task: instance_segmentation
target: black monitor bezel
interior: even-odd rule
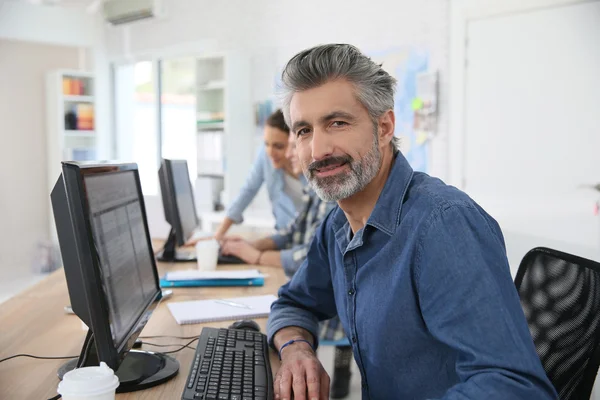
[[[91,326],[99,360],[106,362],[109,367],[116,370],[125,356],[131,348],[154,310],[158,305],[162,296],[159,284],[159,278],[148,227],[145,204],[137,164],[106,164],[71,162],[63,162],[63,175],[75,237],[75,242],[79,259],[84,285]],[[153,269],[156,291],[144,308],[121,342],[116,344],[111,334],[108,301],[102,282],[100,259],[94,246],[93,233],[86,193],[84,178],[92,175],[133,171],[136,183],[148,246]]]
[[[189,238],[193,236],[194,231],[188,232],[184,232],[179,207],[177,201],[177,194],[175,186],[175,182],[173,166],[174,163],[180,163],[185,165],[187,178],[186,180],[189,186],[189,191],[193,206],[195,226],[198,226],[199,221],[197,213],[193,188],[191,183],[187,161],[180,159],[169,159],[163,158],[161,165],[164,169],[165,173],[163,177],[168,198],[168,202],[164,202],[165,196],[161,180],[161,193],[163,200],[163,206],[165,215],[165,219],[169,222],[175,231],[176,243],[179,246],[183,246]],[[174,221],[168,221],[168,216],[169,212],[172,220]],[[172,207],[168,212],[165,207]]]

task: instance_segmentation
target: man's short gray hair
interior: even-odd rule
[[[335,79],[346,79],[355,86],[357,98],[367,110],[374,124],[379,117],[387,111],[394,109],[394,95],[396,87],[396,79],[388,73],[378,64],[362,53],[355,46],[347,44],[328,44],[314,47],[303,51],[294,56],[287,64],[282,73],[282,97],[284,116],[288,126],[291,126],[290,115],[290,104],[294,93],[317,87]],[[391,147],[397,149],[399,145],[399,139],[394,136]]]

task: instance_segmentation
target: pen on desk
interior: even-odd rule
[[[235,302],[222,299],[214,299],[215,302],[227,305],[234,307],[249,309],[252,309],[252,307],[244,304],[238,303]]]

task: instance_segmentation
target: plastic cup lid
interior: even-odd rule
[[[119,385],[119,379],[114,373],[112,369],[107,366],[105,362],[101,362],[99,367],[87,367],[75,369],[65,374],[58,386],[57,392],[62,395],[94,395],[103,394],[115,390]]]

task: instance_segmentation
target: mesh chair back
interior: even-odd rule
[[[561,400],[575,400],[589,399],[597,372],[600,360],[599,342],[600,334],[600,263],[547,248],[535,248],[526,254],[519,267],[515,282],[534,343],[547,375],[559,394]]]

